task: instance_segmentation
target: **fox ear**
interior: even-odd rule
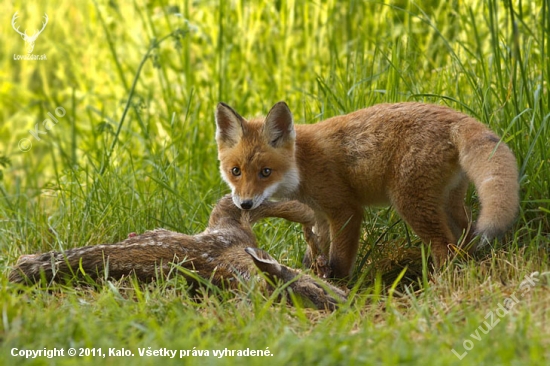
[[[295,132],[293,122],[293,118],[290,110],[285,102],[279,102],[272,107],[265,120],[264,129],[264,136],[267,138],[270,145],[277,148],[282,146],[289,142],[294,142],[295,138]]]
[[[216,131],[216,139],[219,145],[224,144],[230,146],[232,146],[238,142],[242,137],[245,120],[227,104],[219,102],[217,106],[215,116],[217,128]]]

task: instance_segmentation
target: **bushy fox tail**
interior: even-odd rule
[[[519,187],[518,170],[516,160],[512,152],[504,142],[485,126],[469,116],[456,124],[453,129],[453,141],[459,152],[459,163],[469,178],[475,185],[481,205],[481,210],[475,226],[475,234],[479,235],[488,240],[502,235],[513,223],[518,213],[519,207]]]

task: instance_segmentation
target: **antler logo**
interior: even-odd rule
[[[46,13],[44,16],[44,20],[43,25],[41,30],[36,30],[34,34],[30,36],[26,34],[26,30],[22,33],[23,32],[19,31],[19,27],[16,28],[16,19],[18,18],[17,13],[17,12],[13,15],[12,20],[12,26],[15,31],[19,34],[20,34],[23,39],[25,42],[25,46],[28,54],[31,54],[34,48],[36,39],[45,28],[48,22],[48,17]]]

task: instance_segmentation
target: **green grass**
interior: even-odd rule
[[[189,364],[388,364],[548,364],[550,303],[548,254],[550,239],[550,158],[549,154],[550,6],[549,1],[454,1],[396,2],[354,1],[182,1],[173,2],[69,1],[38,3],[0,1],[4,15],[0,24],[0,166],[0,364],[59,363],[152,364],[160,358],[138,356],[138,348],[181,350],[210,350],[210,357],[185,357]],[[470,260],[458,259],[439,274],[420,276],[415,286],[405,286],[411,279],[381,283],[380,263],[419,242],[391,209],[368,209],[360,256],[362,279],[355,283],[353,302],[332,314],[287,305],[257,290],[256,284],[245,284],[238,293],[207,294],[200,302],[189,296],[182,278],[145,285],[131,280],[76,287],[63,285],[22,287],[7,283],[6,274],[21,254],[119,241],[131,233],[161,227],[188,233],[203,231],[213,203],[229,190],[219,178],[213,112],[218,101],[227,102],[245,116],[262,115],[278,100],[286,100],[298,123],[311,123],[377,103],[410,100],[445,104],[473,115],[501,135],[517,156],[521,180],[521,208],[518,220],[505,237]],[[285,264],[298,267],[305,248],[299,226],[278,220],[267,220],[255,226],[259,245]],[[33,350],[56,348],[127,348],[137,355],[131,358],[70,357],[28,360],[10,356],[13,348]],[[11,17],[17,10],[20,29],[33,33],[47,12],[50,22],[36,41],[34,54],[46,54],[46,61],[13,60],[13,54],[25,54],[24,42],[11,27]],[[267,349],[273,357],[214,357],[212,350]],[[61,106],[67,112],[47,131],[42,123]],[[497,311],[513,294],[519,301],[500,319]],[[485,335],[482,331],[491,314],[501,321]],[[540,272],[534,287],[521,282],[534,272]],[[22,139],[29,139],[33,146],[25,153],[17,146]],[[29,134],[38,123],[40,141]],[[475,191],[471,191],[466,200],[476,206]]]

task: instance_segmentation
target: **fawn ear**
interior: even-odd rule
[[[279,102],[273,106],[266,117],[263,132],[271,146],[276,148],[281,147],[288,143],[294,143],[296,134],[295,133],[292,113],[285,102]]]
[[[239,142],[243,134],[243,129],[246,122],[243,117],[242,117],[228,105],[220,102],[217,106],[215,116],[217,129],[216,130],[216,140],[219,146],[231,147]]]
[[[282,269],[281,265],[266,252],[258,248],[248,247],[244,249],[252,258],[255,264],[259,270],[272,276],[279,278],[281,278],[282,274]]]

